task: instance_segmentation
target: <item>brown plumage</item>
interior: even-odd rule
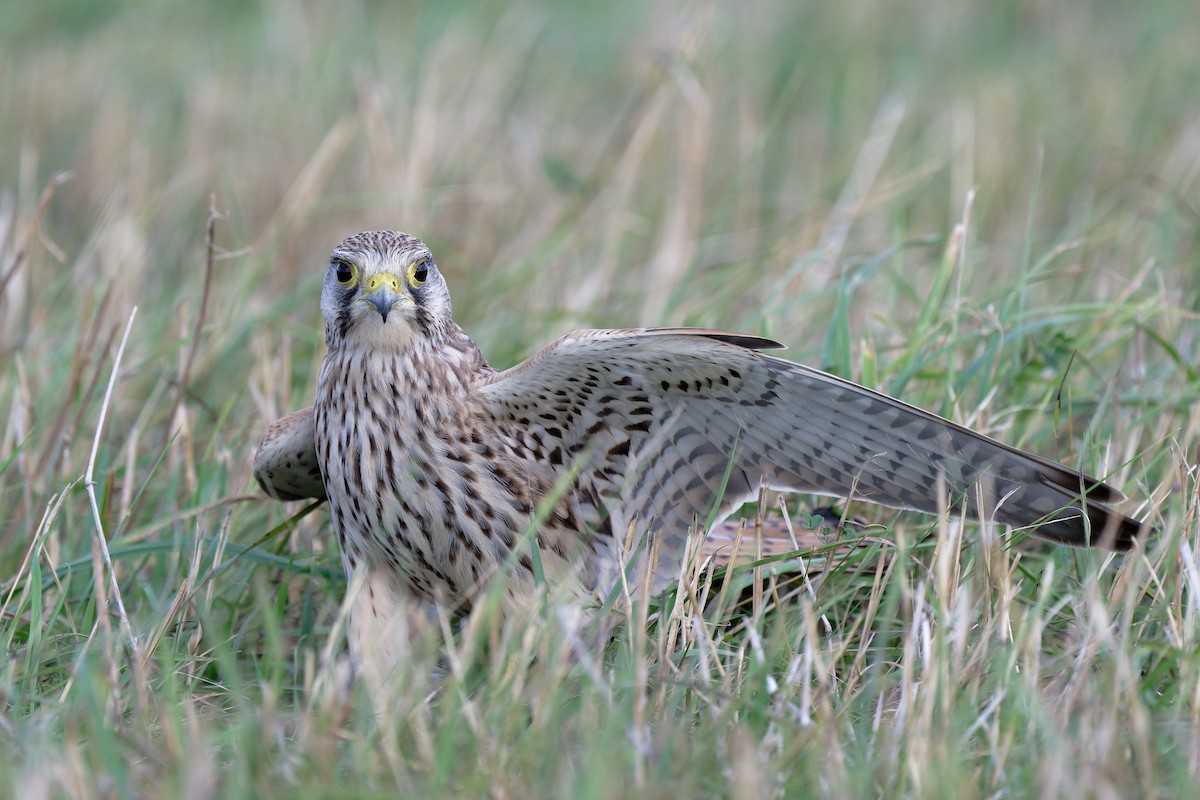
[[[677,576],[689,529],[725,517],[764,488],[837,496],[928,512],[950,509],[983,516],[1058,543],[1127,549],[1146,528],[1107,505],[1124,499],[1119,491],[1068,467],[1025,453],[901,402],[831,375],[760,352],[781,346],[767,339],[718,331],[679,328],[581,331],[566,335],[511,370],[496,372],[451,316],[449,292],[429,251],[417,238],[398,232],[368,232],[349,238],[334,250],[321,297],[328,346],[310,425],[302,411],[271,426],[256,459],[256,475],[267,491],[283,499],[327,494],[346,570],[364,574],[363,598],[351,609],[358,659],[379,677],[398,656],[388,637],[402,596],[411,594],[463,608],[503,569],[508,598],[521,604],[536,594],[539,559],[548,584],[582,595],[606,594],[616,582],[628,535],[658,537],[659,566],[650,578],[656,588]]]

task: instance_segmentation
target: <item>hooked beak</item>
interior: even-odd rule
[[[366,279],[362,300],[371,304],[380,313],[382,320],[386,323],[389,313],[396,304],[403,301],[406,297],[401,290],[399,278],[387,272],[372,275]]]

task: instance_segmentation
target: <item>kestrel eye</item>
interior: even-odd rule
[[[429,273],[428,260],[422,260],[411,266],[409,276],[411,285],[415,286],[419,286],[423,284],[427,281]]]
[[[340,260],[335,263],[334,273],[335,271],[335,277],[339,284],[346,286],[353,285],[356,279],[356,271],[351,264]]]

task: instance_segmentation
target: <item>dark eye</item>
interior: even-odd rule
[[[356,278],[356,271],[353,266],[347,262],[339,260],[334,263],[334,271],[335,277],[339,284],[347,286],[352,285]]]
[[[419,286],[423,284],[427,281],[429,272],[428,260],[423,260],[413,265],[410,269],[410,283],[414,286]]]

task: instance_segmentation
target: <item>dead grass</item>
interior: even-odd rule
[[[1192,796],[1200,779],[1197,351],[1200,130],[1191,4],[1051,6],[1023,3],[760,5],[752,15],[728,6],[500,4],[420,7],[58,3],[0,9],[0,631],[8,657],[0,669],[0,774],[13,796],[474,796]],[[1164,534],[1129,557],[1024,549],[994,527],[851,509],[872,524],[859,547],[815,553],[799,580],[794,559],[692,577],[664,598],[630,598],[618,615],[591,621],[550,605],[525,624],[503,625],[483,611],[459,628],[435,618],[407,661],[393,709],[377,721],[345,679],[340,602],[345,589],[322,509],[305,515],[253,496],[249,455],[267,422],[309,401],[321,352],[317,294],[326,251],[348,232],[401,226],[431,243],[455,293],[456,315],[497,364],[509,364],[552,336],[583,325],[696,324],[762,333],[794,345],[789,353],[1113,481]]]

